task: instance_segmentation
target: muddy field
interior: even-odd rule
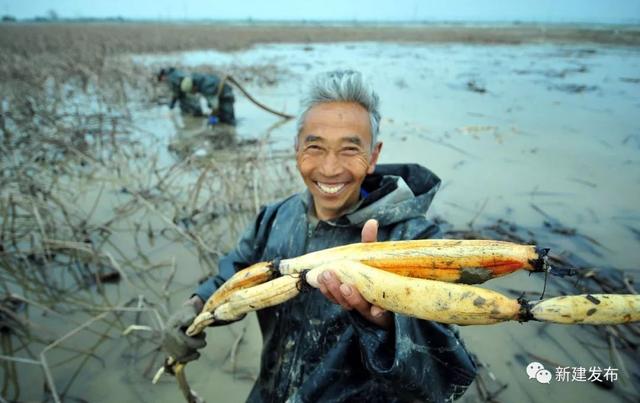
[[[417,162],[429,167],[444,179],[432,213],[452,238],[496,238],[551,247],[554,267],[575,270],[573,277],[551,277],[546,292],[554,295],[584,292],[635,293],[640,232],[640,129],[637,118],[640,107],[640,28],[630,27],[505,26],[415,26],[409,27],[166,25],[150,24],[0,24],[0,154],[2,170],[0,177],[0,355],[0,396],[7,401],[176,401],[181,397],[171,377],[163,377],[157,386],[149,383],[162,358],[159,348],[161,329],[168,315],[190,294],[198,280],[216,271],[217,258],[228,250],[261,205],[301,189],[290,151],[296,124],[263,112],[238,93],[236,102],[237,128],[207,128],[200,119],[184,118],[166,107],[166,91],[153,82],[158,68],[174,64],[190,71],[212,71],[232,74],[250,93],[273,108],[295,114],[304,84],[314,73],[336,67],[358,67],[373,80],[383,99],[382,162]],[[569,327],[531,323],[462,328],[468,347],[483,365],[481,375],[462,401],[637,401],[640,392],[639,326]],[[223,395],[226,401],[243,401],[256,377],[261,341],[254,316],[239,323],[209,332],[209,344],[202,358],[187,369],[190,382],[210,402]],[[617,367],[620,378],[608,383],[556,381],[544,386],[527,378],[525,368],[533,360],[548,367]],[[511,296],[539,297],[544,277],[521,274],[487,285]]]

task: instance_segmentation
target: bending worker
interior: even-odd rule
[[[178,102],[182,112],[196,116],[208,116],[211,124],[218,122],[235,125],[234,102],[235,100],[232,87],[217,75],[196,73],[189,75],[172,67],[165,69],[161,69],[157,77],[159,82],[166,82],[172,92],[172,97],[170,105],[171,110]]]
[[[187,362],[200,356],[197,350],[205,345],[204,336],[188,337],[184,332],[211,294],[237,271],[257,262],[295,257],[311,252],[350,243],[431,238],[441,236],[439,226],[426,218],[426,212],[440,184],[439,178],[423,166],[410,164],[377,165],[383,145],[378,139],[380,119],[378,96],[356,71],[335,71],[319,75],[313,83],[304,102],[304,112],[299,116],[295,145],[297,167],[306,185],[305,191],[264,207],[240,239],[234,250],[219,261],[219,273],[202,284],[180,310],[170,317],[163,341],[163,348],[180,362]],[[264,341],[259,376],[248,398],[249,402],[335,402],[358,401],[376,402],[419,401],[437,402],[452,401],[463,394],[475,377],[476,366],[454,328],[440,323],[426,321],[389,312],[367,302],[355,287],[341,283],[330,269],[320,275],[320,288],[305,292],[282,304],[256,312]]]

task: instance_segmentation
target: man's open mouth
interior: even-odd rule
[[[331,195],[337,194],[338,193],[345,188],[346,184],[347,183],[336,183],[332,184],[317,182],[318,181],[314,182],[319,189],[324,193]]]

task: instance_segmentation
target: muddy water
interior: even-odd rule
[[[357,68],[372,80],[382,99],[381,140],[385,142],[380,162],[415,162],[429,167],[443,179],[443,185],[431,211],[460,227],[502,216],[521,225],[540,227],[545,218],[538,210],[602,242],[604,247],[593,251],[577,248],[572,250],[597,266],[612,266],[636,270],[640,255],[632,229],[640,228],[640,106],[640,49],[633,48],[542,44],[519,46],[428,45],[361,43],[305,45],[266,45],[235,53],[206,51],[156,56],[135,56],[136,61],[154,66],[179,63],[196,69],[200,66],[248,66],[273,64],[289,72],[275,86],[246,85],[256,98],[276,109],[296,114],[305,83],[317,72],[337,68]],[[610,360],[606,349],[596,348],[592,354],[581,342],[575,328],[531,323],[468,327],[461,330],[469,349],[485,361],[499,380],[510,385],[498,398],[502,401],[561,401],[574,402],[623,400],[588,383],[555,381],[545,386],[527,378],[524,363],[516,357],[531,352],[548,359],[547,370],[557,365],[571,367],[618,366]],[[203,358],[191,366],[194,388],[211,401],[240,401],[248,394],[252,381],[231,376],[223,360],[234,338],[232,330],[214,329],[209,332],[209,345]],[[251,139],[278,121],[238,94],[235,112],[240,119],[236,134],[241,139]],[[261,340],[253,317],[249,319],[246,338],[237,361],[247,374],[256,374]],[[520,274],[490,284],[491,289],[541,290],[541,279]],[[289,122],[270,130],[270,147],[275,150],[290,150],[295,123]],[[177,394],[166,385],[155,387],[140,385],[134,387],[142,401],[175,401]],[[145,112],[138,124],[153,127],[156,134],[170,127],[162,107]],[[630,379],[621,389],[633,390],[639,381]],[[553,248],[573,247],[571,242],[560,245],[544,245]],[[114,396],[107,394],[97,401],[112,401]],[[111,373],[115,384],[124,375]]]

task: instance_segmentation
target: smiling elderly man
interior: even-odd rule
[[[438,237],[440,229],[424,216],[440,183],[439,179],[427,169],[417,165],[376,165],[383,145],[378,140],[379,123],[378,96],[356,71],[335,71],[319,75],[312,85],[299,120],[296,141],[297,167],[307,187],[306,191],[265,207],[242,237],[234,250],[220,261],[219,274],[201,285],[194,296],[169,321],[163,344],[168,353],[184,363],[200,356],[196,349],[205,346],[203,336],[191,338],[184,335],[184,328],[202,308],[203,302],[235,272],[256,262],[293,257],[318,250],[350,243]],[[450,401],[462,395],[474,378],[476,367],[455,331],[448,326],[388,312],[368,303],[353,286],[343,285],[329,269],[321,276],[320,289],[304,293],[286,303],[256,312],[264,340],[260,374],[248,399],[252,402],[341,402]]]

